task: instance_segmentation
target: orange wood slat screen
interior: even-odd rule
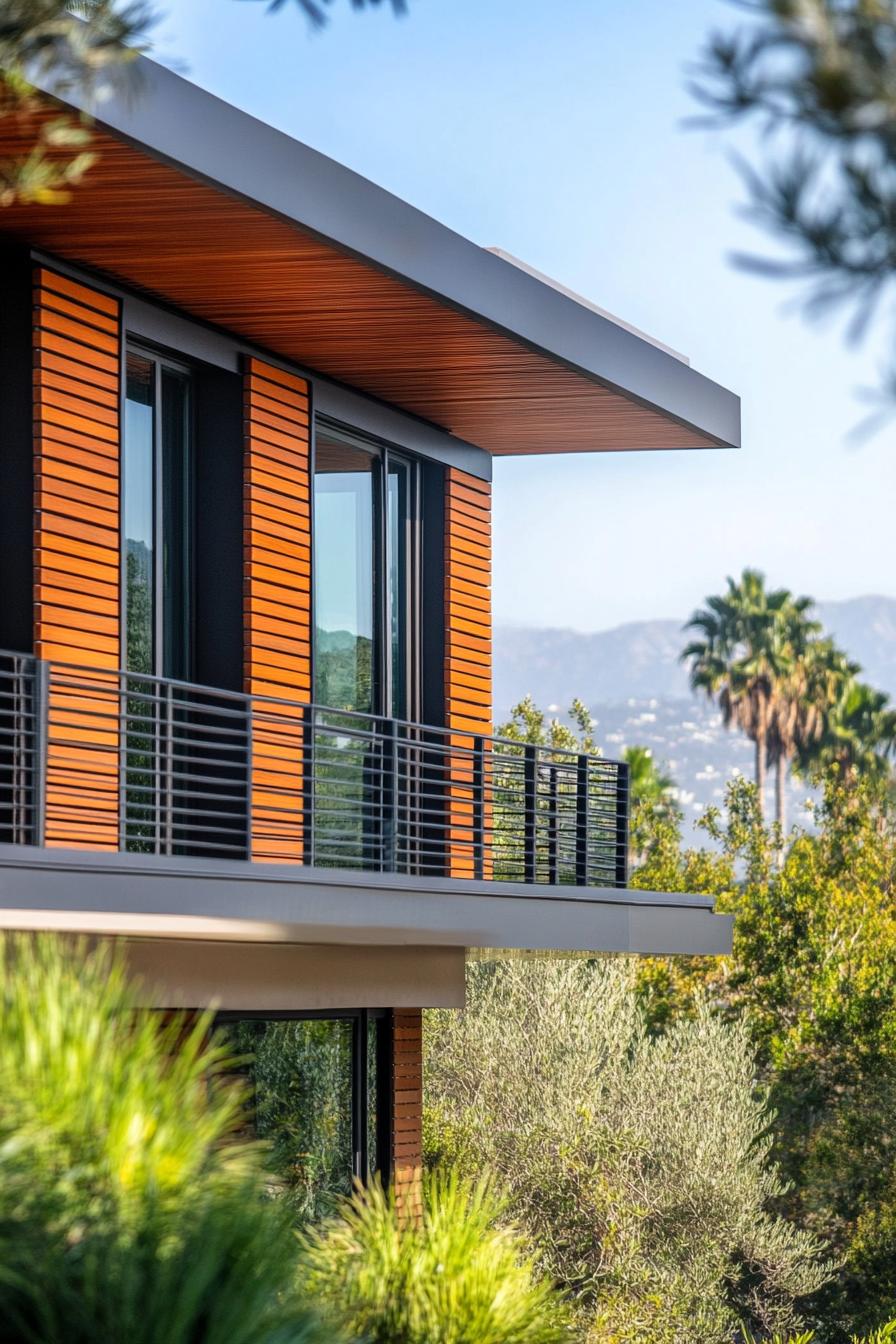
[[[244,370],[245,462],[244,466],[245,688],[249,695],[304,702],[311,699],[311,581],[310,420],[309,389],[306,380],[251,357]],[[303,850],[303,767],[304,719],[295,706],[267,706],[261,701],[254,707],[251,820],[252,858],[264,861],[301,861]]]
[[[48,845],[111,849],[118,848],[119,782],[118,679],[101,671],[121,665],[119,488],[121,449],[120,408],[121,350],[121,314],[118,300],[39,265],[34,272],[34,352],[35,654],[39,658],[84,666],[80,676],[54,674],[50,684],[46,838]]]
[[[473,845],[474,804],[472,792],[474,769],[469,753],[476,737],[492,733],[491,587],[491,484],[451,467],[446,471],[445,540],[445,598],[446,726],[458,735],[454,742],[465,752],[450,763],[451,796],[450,870],[451,876],[473,876],[475,872]],[[488,875],[488,858],[484,856],[483,875]],[[486,801],[485,829],[490,825]]]
[[[420,1009],[394,1010],[392,1025],[393,1040],[392,1095],[392,1150],[391,1157],[392,1179],[402,1210],[413,1218],[421,1212],[422,1138],[422,1014]]]

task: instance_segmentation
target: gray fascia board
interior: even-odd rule
[[[653,955],[721,955],[731,951],[731,919],[714,913],[707,897],[609,889],[530,887],[519,884],[420,878],[212,860],[173,859],[0,845],[0,928],[54,928],[84,934],[256,942],[372,946],[428,946],[598,952],[635,952]]]
[[[132,89],[112,93],[97,106],[87,108],[101,125],[151,154],[267,210],[510,336],[553,360],[705,434],[722,447],[740,447],[740,402],[737,396],[657,346],[464,237],[341,164],[255,118],[146,57],[137,58]],[[54,94],[52,79],[40,82],[45,92]]]

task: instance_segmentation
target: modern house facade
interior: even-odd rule
[[[607,759],[497,740],[491,709],[491,474],[495,455],[738,446],[739,402],[676,355],[501,254],[479,248],[353,173],[143,59],[137,97],[104,103],[96,130],[99,162],[65,207],[18,205],[0,211],[0,926],[120,939],[154,1007],[217,1007],[243,1042],[287,1041],[300,1073],[303,1051],[329,1086],[303,1099],[319,1184],[338,1185],[375,1167],[407,1186],[421,1161],[421,1009],[462,1005],[465,957],[479,949],[718,954],[730,946],[730,922],[704,898],[627,890],[627,767]],[[5,121],[0,153],[16,153],[34,127]],[[259,1071],[258,1123],[276,1127],[278,1110]]]

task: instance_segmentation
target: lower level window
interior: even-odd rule
[[[360,1011],[338,1016],[242,1017],[227,1015],[221,1019],[230,1047],[242,1059],[249,1090],[247,1125],[251,1135],[268,1143],[272,1186],[292,1205],[298,1223],[312,1222],[326,1215],[338,1197],[350,1193],[355,1178],[366,1179],[376,1170],[388,1176],[388,1089],[379,1084],[385,1073],[389,1035],[386,1014]]]

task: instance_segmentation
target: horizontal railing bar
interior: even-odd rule
[[[122,845],[157,853],[226,853],[248,857],[258,843],[266,856],[374,871],[420,872],[561,884],[623,884],[629,783],[627,765],[570,749],[526,744],[507,738],[198,685],[161,676],[49,663],[48,700],[38,698],[38,662],[30,655],[0,652],[0,826],[26,842],[42,805],[54,839],[83,825],[91,835],[112,827]],[[47,780],[38,791],[39,769]]]

